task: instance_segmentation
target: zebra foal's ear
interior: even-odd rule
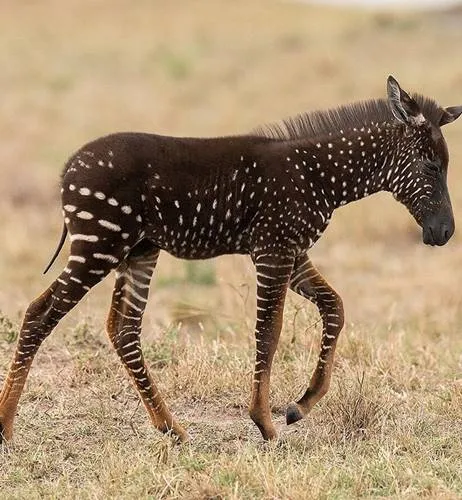
[[[462,113],[462,106],[456,106],[452,107],[449,107],[445,108],[439,124],[440,127],[456,120]]]
[[[390,75],[387,81],[387,91],[389,104],[394,117],[399,121],[408,125],[418,125],[424,123],[425,119],[416,101],[409,96],[409,94],[402,89],[396,79]]]

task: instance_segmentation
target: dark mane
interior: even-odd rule
[[[261,126],[253,130],[252,134],[278,140],[287,140],[305,138],[310,138],[337,133],[341,130],[361,127],[368,124],[396,121],[386,99],[374,99],[340,106],[329,110],[308,112],[277,122]],[[418,94],[411,96],[415,99],[427,120],[437,126],[443,114],[443,110],[436,101]]]

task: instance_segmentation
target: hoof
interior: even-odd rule
[[[271,441],[277,439],[278,435],[276,430],[273,424],[271,422],[270,425],[265,426],[259,423],[255,422],[260,431],[264,441]]]
[[[264,440],[265,441],[269,442],[270,441],[274,441],[278,439],[278,435],[276,431],[274,430],[272,430],[268,431],[262,432],[262,436]]]
[[[276,439],[278,436],[276,429],[272,423],[270,414],[263,414],[263,416],[261,411],[251,409],[249,412],[251,418],[254,423],[258,428],[264,440],[268,441]]]
[[[179,426],[177,427],[175,426],[174,428],[162,429],[162,432],[166,435],[170,437],[175,444],[180,444],[187,443],[190,439],[189,435],[188,434],[183,428]]]
[[[304,415],[301,410],[298,404],[294,402],[288,405],[286,413],[286,421],[287,425],[293,424],[294,423],[304,418]]]
[[[274,425],[270,424],[265,426],[261,424],[254,421],[254,422],[260,431],[264,441],[269,441],[274,440],[278,438],[278,435]]]
[[[180,434],[175,434],[174,437],[176,444],[184,444],[189,442],[190,441],[190,437],[188,433],[186,432],[184,432]]]

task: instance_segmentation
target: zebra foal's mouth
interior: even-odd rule
[[[442,246],[446,244],[452,236],[454,232],[454,224],[444,222],[439,224],[430,224],[423,227],[423,240],[424,244],[432,246]]]

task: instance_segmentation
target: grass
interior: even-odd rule
[[[182,263],[163,254],[159,260],[143,334],[146,357],[172,409],[191,434],[191,443],[179,447],[153,430],[103,331],[104,320],[109,304],[112,278],[107,279],[67,317],[39,352],[21,402],[13,443],[0,451],[0,498],[12,498],[369,498],[459,498],[462,493],[462,354],[461,239],[458,232],[445,248],[425,248],[414,222],[388,195],[378,195],[338,211],[324,237],[310,253],[313,260],[344,299],[347,325],[340,339],[331,390],[307,419],[288,428],[283,422],[286,404],[303,393],[315,364],[320,325],[314,308],[291,294],[288,299],[281,343],[276,357],[271,396],[273,414],[282,435],[277,443],[264,444],[247,414],[253,358],[254,280],[250,259],[229,256],[203,263]],[[243,132],[261,123],[306,110],[384,94],[386,76],[392,72],[405,87],[435,97],[446,106],[462,103],[462,69],[457,66],[462,39],[458,13],[390,14],[323,8],[287,2],[159,2],[151,0],[103,2],[43,0],[11,3],[0,18],[0,55],[2,95],[0,106],[0,279],[0,383],[6,373],[24,310],[58,272],[66,251],[47,277],[40,275],[59,237],[61,223],[58,196],[59,171],[67,156],[84,141],[115,130],[141,130],[180,135],[220,135]],[[461,123],[445,129],[451,156],[449,181],[456,221],[462,217]]]
[[[94,324],[83,323],[64,333],[64,342],[51,340],[38,358],[22,403],[14,445],[2,453],[0,484],[3,498],[66,497],[241,498],[281,498],[381,496],[415,497],[422,495],[452,498],[461,491],[460,460],[462,450],[460,408],[462,389],[458,377],[462,341],[433,343],[423,333],[413,346],[403,346],[411,331],[391,340],[389,331],[381,331],[368,340],[355,330],[348,330],[349,341],[340,346],[335,379],[330,393],[308,419],[290,428],[283,424],[285,404],[301,391],[313,366],[319,333],[292,343],[287,328],[277,357],[272,392],[273,412],[281,431],[281,439],[275,443],[263,443],[246,413],[252,358],[251,350],[217,340],[210,342],[179,338],[176,330],[166,330],[157,338],[150,339],[146,356],[171,405],[192,436],[191,444],[178,446],[153,431],[115,355]],[[2,363],[12,351],[13,345],[4,343],[2,347]],[[429,346],[423,360],[419,344],[423,341]],[[363,341],[367,344],[368,356],[364,356]]]

